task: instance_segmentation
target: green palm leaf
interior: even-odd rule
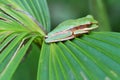
[[[2,65],[0,67],[1,71],[0,72],[1,72],[0,76],[0,80],[10,80],[15,71],[19,64],[25,54],[31,43],[35,37],[32,38],[25,42],[25,40],[28,38],[24,39],[15,46],[14,45],[14,49],[13,47],[12,50],[7,49],[10,47],[8,46],[4,51],[8,50],[10,52],[6,53],[2,52],[1,54],[5,54],[3,56],[5,55],[7,56],[3,58],[5,59],[0,63]],[[14,40],[13,43],[15,43]],[[0,56],[1,58],[2,56],[2,55]]]
[[[50,30],[50,17],[48,9],[46,2],[46,0],[12,0],[14,1],[22,7],[22,9],[23,9],[28,12],[31,14],[29,15],[32,15],[39,23],[39,25],[43,27],[43,29],[47,31],[48,33]]]
[[[22,27],[25,27],[26,29],[30,31],[36,32],[36,31],[39,32],[42,36],[46,34],[43,32],[43,30],[40,28],[41,26],[39,27],[39,25],[33,20],[32,17],[21,9],[19,6],[16,6],[16,4],[15,3],[8,0],[8,1],[6,1],[7,3],[2,2],[0,3],[2,5],[0,6],[0,12],[2,17],[3,16],[3,17],[9,17],[12,18],[10,20],[5,19],[7,21],[10,22],[11,20],[12,19],[12,21],[14,21],[13,23],[11,22],[12,25],[12,28],[14,24],[13,24],[14,22],[17,22],[19,24],[22,25]],[[15,26],[17,26],[15,25]],[[17,8],[16,7],[17,7]],[[3,18],[4,19],[4,18]],[[2,25],[1,25],[2,26]]]
[[[79,38],[74,39],[70,41],[67,41],[63,43],[62,42],[49,44],[43,43],[39,64],[38,80],[102,80],[109,79],[116,80],[120,79],[120,53],[119,55],[120,49],[120,42],[119,44],[120,38],[120,34],[118,33],[105,33],[100,32],[98,33],[93,33],[89,35],[84,35],[81,39]]]
[[[38,43],[39,45],[43,39],[44,34],[45,36],[45,32],[41,29],[42,26],[38,24],[34,18],[29,13],[25,11],[13,1],[7,0],[6,1],[2,0],[0,2],[0,80],[10,80],[12,77],[16,69],[20,63],[30,46],[30,44],[34,41]]]
[[[120,54],[119,55],[120,49],[120,38],[120,34],[118,33],[110,33],[100,32],[92,33],[88,35],[83,35],[83,37],[76,38],[72,40],[70,40],[63,42],[53,43],[47,44],[43,41],[44,39],[45,33],[45,29],[48,33],[50,30],[50,19],[48,10],[46,2],[46,0],[1,0],[0,3],[0,80],[10,80],[12,77],[14,73],[24,56],[33,41],[37,43],[40,47],[42,47],[40,54],[38,70],[37,76],[37,80],[119,80],[120,78],[120,56],[119,58]]]

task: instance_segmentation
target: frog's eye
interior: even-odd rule
[[[93,16],[89,15],[87,15],[87,18],[93,18]]]

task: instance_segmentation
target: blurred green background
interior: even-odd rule
[[[48,4],[50,11],[51,19],[52,23],[52,27],[55,27],[61,22],[68,19],[74,19],[79,18],[85,16],[89,14],[91,14],[99,21],[101,26],[99,27],[104,27],[104,28],[99,30],[104,31],[109,31],[109,29],[106,30],[105,27],[110,26],[110,30],[112,31],[119,32],[120,30],[120,0],[48,0]],[[104,18],[104,17],[106,17],[107,23]],[[105,10],[101,11],[101,9],[102,8]],[[99,6],[100,6],[99,8],[95,8]],[[101,1],[102,3],[102,4],[100,3]],[[99,16],[99,18],[96,17]]]

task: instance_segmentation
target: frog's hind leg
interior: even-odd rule
[[[74,35],[78,35],[90,32],[88,31],[80,30],[76,30],[74,33]]]
[[[65,38],[64,38],[53,40],[46,43],[48,43],[57,42],[69,40],[75,38],[75,36],[73,35]]]
[[[60,41],[64,41],[69,40],[75,38],[75,36],[73,35],[68,37],[67,37],[63,39],[58,40]]]

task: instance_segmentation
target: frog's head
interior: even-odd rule
[[[94,16],[88,15],[87,15],[85,19],[87,24],[88,22],[90,24],[89,28],[85,29],[88,30],[92,30],[98,28],[98,21],[97,21],[92,17]]]
[[[87,15],[86,18],[86,22],[90,22],[92,24],[98,24],[98,21],[95,20],[92,15]]]
[[[80,18],[76,20],[76,24],[77,23],[81,25],[90,24],[98,24],[98,22],[94,19],[92,15],[87,15],[86,17]]]

